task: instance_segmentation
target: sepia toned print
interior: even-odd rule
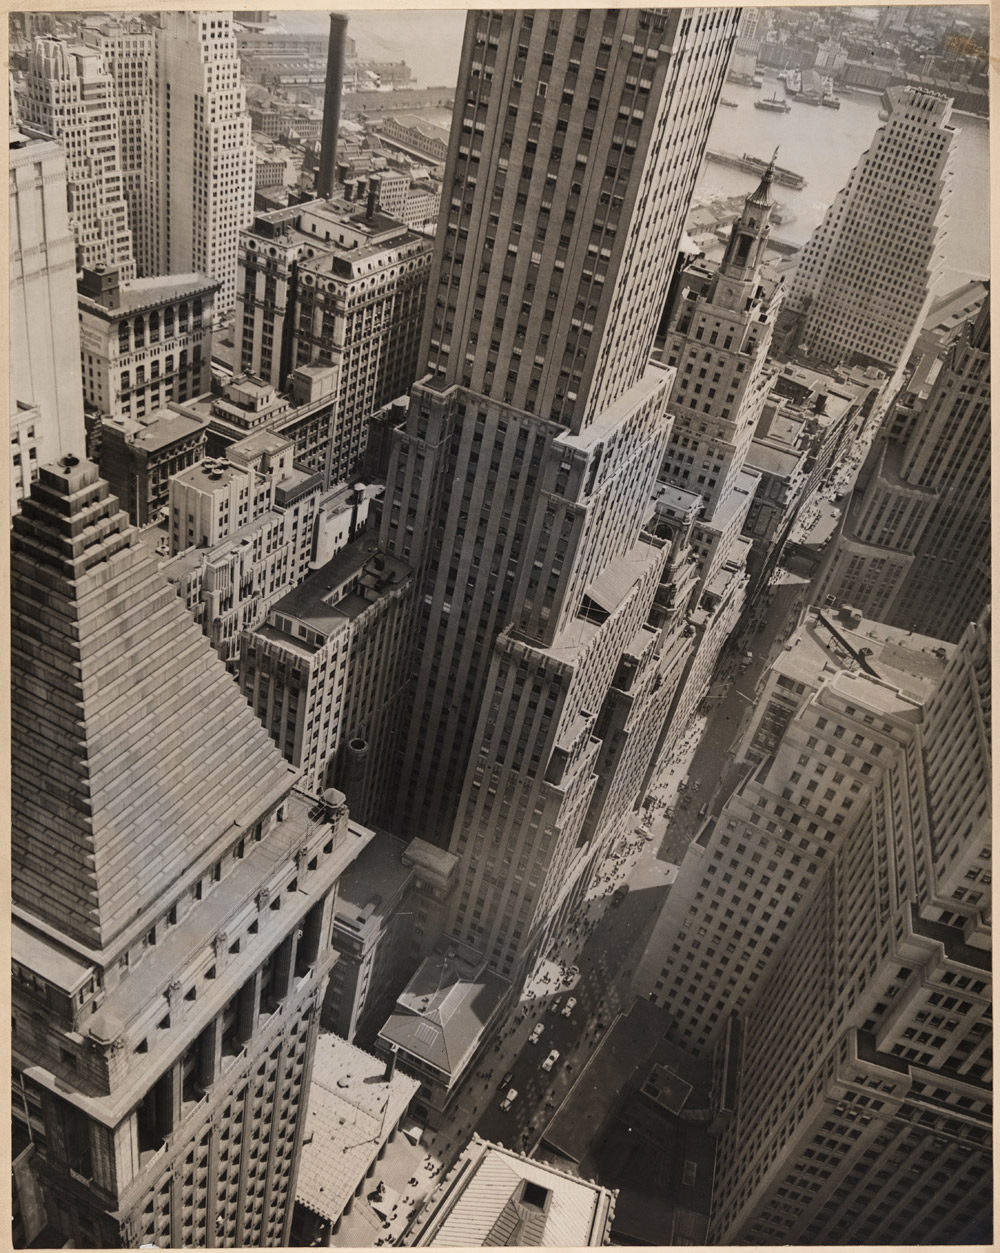
[[[988,98],[985,7],[23,13],[10,16],[10,123],[13,1243],[17,1248],[976,1244],[991,1240],[991,1106]]]

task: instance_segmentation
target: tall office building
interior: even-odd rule
[[[942,243],[951,189],[953,129],[950,100],[919,87],[899,86],[886,91],[886,119],[805,247],[790,283],[786,305],[802,317],[798,333],[799,351],[836,365],[857,356],[887,368],[892,375],[906,360],[941,275],[943,263]]]
[[[63,148],[26,124],[20,122],[9,130],[9,300],[10,372],[9,385],[11,504],[13,510],[27,493],[41,466],[66,454],[84,456],[85,432],[76,307],[76,252],[67,212],[66,160]]]
[[[76,239],[78,267],[116,266],[125,280],[135,277],[132,238],[122,180],[118,105],[114,80],[105,68],[99,51],[83,46],[71,46],[59,39],[44,37],[36,39],[30,58],[22,104],[25,121],[59,140],[66,154],[70,221]]]
[[[719,1146],[710,1242],[767,1245],[977,1244],[991,1242],[991,1156],[990,803],[990,680],[988,624],[970,627],[907,739],[889,752],[823,872],[817,892],[757,990],[742,1025],[743,1048],[737,1111]]]
[[[332,959],[329,943],[337,878],[366,840],[349,826],[342,795],[327,792],[322,803],[295,788],[297,775],[282,759],[91,464],[71,457],[43,468],[13,525],[12,689],[14,1121],[22,1222],[37,1234],[40,1210],[61,1239],[83,1247],[277,1246],[287,1244],[307,1088],[323,993]]]
[[[97,49],[114,84],[118,108],[122,190],[127,205],[137,271],[140,276],[151,277],[158,273],[145,254],[149,235],[143,217],[148,209],[144,194],[144,180],[148,173],[147,154],[151,130],[153,96],[155,36],[150,26],[137,18],[121,16],[120,20],[108,21],[97,27],[87,26],[80,32],[84,44]]]
[[[692,283],[682,291],[674,324],[668,334],[664,358],[677,372],[669,403],[673,427],[659,478],[678,489],[701,497],[700,517],[694,533],[694,548],[701,570],[703,587],[730,558],[751,504],[758,477],[745,469],[745,461],[769,391],[770,374],[764,369],[781,293],[769,294],[761,284],[760,269],[770,233],[772,168],[767,169],[757,189],[746,198],[741,216],[733,226],[721,264],[703,289]]]
[[[891,411],[884,421],[885,436],[875,447],[867,485],[855,494],[829,558],[817,578],[813,598],[817,604],[836,602],[850,605],[885,623],[952,641],[960,639],[968,622],[979,617],[990,598],[990,320],[988,298],[976,317],[968,320],[957,342],[947,352],[924,397],[907,396],[897,407],[908,410],[899,420]]]
[[[939,643],[862,621],[854,615],[805,621],[773,664],[722,788],[724,798],[688,850],[637,972],[637,992],[672,1011],[672,1038],[697,1055],[709,1050],[722,1038],[729,1014],[742,1012],[769,971],[769,963],[786,959],[789,934],[802,910],[807,910],[818,879],[868,797],[884,761],[911,741],[913,725],[944,664],[932,651]]]
[[[448,208],[437,237],[424,342],[429,374],[413,389],[405,425],[395,433],[380,541],[389,553],[417,567],[413,716],[403,744],[399,818],[410,832],[449,847],[461,860],[452,931],[506,975],[573,906],[600,851],[601,833],[581,839],[598,780],[596,723],[613,689],[631,683],[652,701],[661,660],[653,608],[670,550],[644,529],[669,427],[665,409],[673,372],[649,360],[684,218],[735,34],[736,10],[473,12],[467,20],[446,178]],[[638,716],[635,724],[654,741],[659,730]]]
[[[368,419],[375,410],[405,393],[417,377],[419,341],[432,249],[431,241],[378,210],[378,187],[375,180],[362,200],[354,199],[355,183],[342,200],[319,200],[255,216],[252,227],[240,233],[236,326],[240,370],[291,393],[295,388],[295,374],[328,375],[332,404],[327,423],[324,472],[326,484],[351,481],[358,473],[365,450]]]
[[[231,13],[207,11],[159,12],[155,36],[155,71],[146,174],[147,208],[141,219],[143,238],[140,251],[149,274],[204,273],[220,282],[215,313],[224,315],[235,307],[239,231],[252,220],[254,191],[254,151]]]

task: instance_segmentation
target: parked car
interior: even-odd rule
[[[548,1012],[555,1013],[559,1009],[561,1002],[561,998],[557,998],[548,1006]]]
[[[504,1092],[510,1085],[512,1081],[512,1072],[507,1072],[500,1081],[499,1088],[499,1092]]]
[[[542,1064],[542,1069],[547,1072],[552,1070],[554,1064],[558,1061],[560,1054],[558,1051],[553,1049],[549,1053]]]
[[[501,1111],[505,1111],[509,1110],[515,1100],[517,1099],[518,1093],[516,1089],[511,1088],[507,1092],[500,1106]]]
[[[561,1012],[563,1017],[570,1017],[577,1004],[577,999],[574,997],[569,997],[566,1002],[566,1003]]]
[[[534,1028],[528,1038],[528,1042],[536,1045],[544,1031],[544,1024],[538,1023]]]

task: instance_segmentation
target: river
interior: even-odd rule
[[[780,144],[779,163],[802,174],[807,184],[802,190],[777,188],[777,199],[797,216],[775,230],[776,235],[798,245],[804,244],[877,130],[881,96],[859,92],[843,97],[839,111],[794,103],[789,114],[777,114],[753,109],[753,101],[783,90],[775,77],[767,77],[762,91],[727,83],[722,95],[738,104],[738,109],[719,107],[710,133],[709,148],[768,157]],[[462,10],[403,9],[350,11],[348,33],[356,40],[359,56],[370,59],[406,60],[421,86],[455,85],[464,25]],[[944,247],[946,270],[941,290],[946,291],[970,278],[981,278],[989,274],[989,131],[986,119],[953,115],[956,128],[955,186]],[[735,195],[752,190],[754,177],[707,161],[697,183],[696,196]],[[278,18],[289,30],[327,31],[329,18],[326,12],[285,11]]]

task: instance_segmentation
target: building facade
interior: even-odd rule
[[[124,191],[119,134],[119,113],[114,79],[106,69],[99,51],[83,46],[73,47],[58,39],[41,37],[35,40],[26,77],[26,89],[22,99],[25,121],[57,139],[66,154],[70,222],[76,241],[78,265],[90,267],[101,265],[118,267],[126,280],[135,276],[132,235]]]
[[[238,671],[241,634],[262,624],[272,605],[307,575],[317,545],[317,520],[323,518],[320,477],[294,466],[292,442],[266,432],[250,436],[229,447],[226,458],[207,457],[169,480],[169,514],[167,540],[171,556],[162,571],[230,670]]]
[[[204,275],[193,274],[125,281],[116,268],[95,270],[84,269],[78,284],[79,331],[84,400],[90,409],[110,418],[140,420],[172,402],[183,403],[209,390],[211,375],[212,324],[218,283]]]
[[[205,424],[168,410],[155,410],[147,417],[137,420],[127,418],[105,419],[101,422],[99,466],[103,477],[134,525],[142,527],[156,522],[169,503],[169,482],[171,477],[201,460],[206,448]]]
[[[278,754],[142,546],[93,465],[70,458],[41,471],[13,526],[13,1041],[15,1150],[33,1142],[30,1170],[51,1231],[80,1247],[278,1246],[287,1244],[308,1084],[323,992],[333,956],[328,944],[337,879],[364,842],[347,828],[346,806],[335,792],[322,802],[295,789],[296,775]],[[191,722],[189,691],[195,685],[201,702],[196,725]]]
[[[75,245],[67,214],[66,160],[62,147],[23,123],[9,130],[9,280],[10,348],[9,411],[11,505],[14,510],[38,475],[41,466],[66,455],[84,456],[86,442],[75,308],[76,268]]]
[[[201,273],[219,281],[215,314],[226,314],[235,308],[239,233],[252,220],[254,188],[254,150],[231,14],[209,10],[196,12],[160,12],[155,30],[155,65],[146,187],[147,201],[142,220],[144,265],[148,274]]]
[[[956,344],[947,351],[932,383],[926,384],[924,397],[904,396],[905,415],[888,414],[868,468],[868,483],[854,495],[841,531],[815,584],[813,599],[817,604],[849,604],[882,622],[955,642],[963,635],[967,622],[978,619],[989,601],[990,441],[991,386],[989,301],[967,322]]]
[[[324,369],[332,371],[336,404],[331,414],[325,473],[327,484],[349,481],[357,474],[364,452],[368,417],[378,408],[408,390],[417,375],[420,325],[426,299],[432,247],[429,241],[378,210],[375,180],[365,200],[353,200],[354,187],[348,189],[350,199],[313,202],[258,216],[240,238],[240,274],[236,321],[240,369],[283,391],[290,391],[295,370]]]
[[[393,792],[393,755],[405,678],[405,639],[412,572],[406,564],[379,554],[376,537],[361,534],[276,603],[265,622],[243,637],[240,648],[240,684],[245,697],[286,758],[302,772],[306,785],[321,790],[335,779],[347,796],[353,816],[368,824],[383,821]]]
[[[710,1241],[729,1244],[959,1244],[991,1241],[991,1158],[990,803],[989,633],[986,621],[969,629],[907,737],[887,752],[820,878],[815,895],[786,942],[782,961],[772,960],[742,1023],[743,1053],[736,1117],[721,1139]]]
[[[802,252],[788,289],[787,306],[801,316],[797,342],[799,352],[836,366],[857,357],[884,366],[891,375],[905,363],[939,281],[943,264],[941,242],[951,189],[953,130],[950,99],[916,87],[891,87],[886,93],[886,119]]]
[[[452,934],[508,976],[571,911],[612,833],[608,823],[591,840],[580,840],[595,791],[600,748],[593,728],[622,667],[659,664],[652,610],[670,550],[649,531],[654,481],[670,425],[665,410],[673,372],[648,361],[683,221],[736,28],[734,11],[633,11],[470,14],[465,33],[455,124],[447,164],[448,212],[438,231],[424,344],[429,374],[412,392],[406,425],[395,432],[381,536],[387,552],[417,567],[413,713],[403,746],[399,823],[460,857],[460,882],[450,922]]]
[[[152,121],[155,39],[154,32],[139,19],[123,17],[119,20],[106,22],[97,27],[87,26],[80,32],[84,44],[97,50],[106,71],[113,81],[118,113],[122,190],[127,207],[137,274],[149,278],[158,273],[145,254],[149,232],[144,216],[148,210],[143,191]]]
[[[774,963],[786,959],[789,932],[809,905],[818,880],[867,800],[885,761],[911,741],[914,723],[944,664],[932,651],[940,643],[862,622],[855,615],[848,621],[819,619],[804,623],[771,668],[722,786],[724,799],[690,847],[638,970],[639,992],[669,1009],[673,1017],[672,1038],[694,1054],[710,1050],[723,1038],[729,1014],[741,1014]]]

